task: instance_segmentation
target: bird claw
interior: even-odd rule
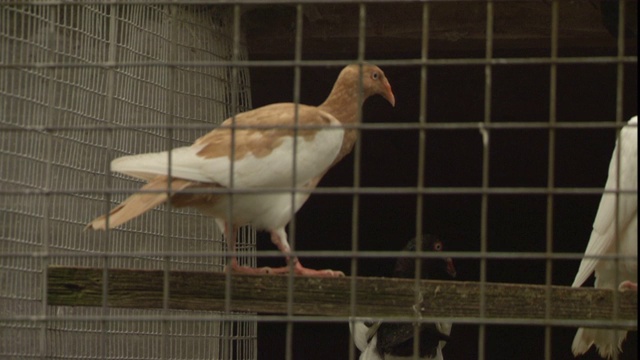
[[[254,268],[246,266],[230,266],[232,267],[227,266],[225,269],[226,272],[230,268],[232,273],[242,274],[257,275],[272,275],[277,273],[272,268],[268,267]]]
[[[621,282],[618,288],[619,291],[636,291],[638,290],[637,285],[637,283],[632,282],[628,280]]]
[[[319,270],[311,269],[300,266],[295,266],[293,270],[295,275],[301,276],[322,277],[345,277],[345,275],[342,271],[338,271],[329,269]],[[278,268],[272,268],[270,269],[272,272],[268,274],[284,275],[288,274],[290,270],[290,266],[285,266]]]
[[[285,275],[289,273],[291,267],[287,266],[274,268],[268,267],[255,268],[244,266],[232,266],[231,271],[235,273],[255,275]],[[295,266],[293,269],[295,275],[303,276],[322,277],[345,277],[345,275],[342,271],[338,271],[329,269],[321,270],[316,270],[307,268],[300,266]]]
[[[256,268],[256,272],[259,274],[271,275],[275,274],[273,270],[273,268],[269,267],[262,267],[260,268]]]
[[[345,277],[345,274],[341,271],[333,270],[329,269],[326,269],[322,270],[313,270],[316,271],[320,274],[316,275],[309,275],[312,276],[317,276],[336,277]]]

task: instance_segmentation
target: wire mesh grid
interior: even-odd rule
[[[234,112],[230,93],[235,93],[228,83],[233,74],[227,69],[234,65],[256,68],[293,68],[294,101],[301,101],[301,72],[319,66],[341,66],[350,62],[369,60],[370,49],[365,43],[371,30],[367,12],[378,4],[360,4],[352,8],[350,21],[357,23],[357,39],[349,60],[302,60],[302,18],[313,18],[314,5],[295,6],[295,21],[291,22],[295,40],[287,45],[293,49],[293,60],[248,60],[230,58],[234,46],[230,41],[228,17],[222,20],[206,11],[206,6],[167,7],[160,1],[139,1],[138,3],[153,3],[158,6],[83,5],[78,7],[56,6],[33,7],[37,10],[14,7],[3,8],[3,19],[14,19],[9,22],[13,31],[38,28],[32,24],[41,23],[41,41],[45,43],[32,53],[24,50],[3,52],[12,56],[7,64],[20,64],[19,71],[8,67],[2,68],[5,81],[1,94],[4,99],[3,108],[16,107],[8,114],[20,114],[14,122],[8,121],[2,125],[17,126],[26,119],[39,122],[27,125],[29,131],[11,131],[8,126],[3,134],[3,191],[2,197],[12,199],[10,208],[2,211],[5,224],[27,224],[26,228],[3,226],[7,235],[2,238],[7,253],[30,253],[42,251],[78,250],[100,255],[106,251],[125,254],[130,252],[159,254],[149,257],[156,261],[148,267],[162,268],[165,255],[170,255],[172,262],[171,269],[205,270],[221,270],[221,265],[213,257],[201,256],[184,257],[184,262],[175,259],[184,253],[214,253],[221,250],[209,240],[218,236],[211,221],[201,219],[196,212],[167,215],[159,210],[148,216],[154,220],[134,222],[126,225],[124,232],[131,231],[130,237],[119,238],[120,232],[111,232],[106,235],[109,242],[99,242],[97,236],[93,248],[87,248],[89,234],[78,235],[77,227],[84,225],[87,213],[98,214],[107,210],[104,199],[99,197],[106,193],[95,189],[110,189],[105,196],[116,202],[125,198],[135,185],[116,175],[105,176],[108,172],[107,161],[100,152],[85,160],[71,155],[90,152],[98,143],[103,152],[110,152],[109,160],[122,154],[156,151],[188,143],[204,131],[205,121],[223,119]],[[472,246],[455,245],[455,250],[463,250],[450,255],[463,259],[479,259],[476,279],[482,284],[507,277],[495,273],[503,268],[492,267],[491,259],[511,261],[511,266],[521,266],[528,270],[534,267],[513,265],[513,261],[525,259],[541,261],[543,277],[533,279],[547,285],[555,284],[557,273],[567,271],[565,265],[555,260],[579,259],[580,253],[566,254],[568,248],[559,242],[560,235],[569,236],[557,223],[565,208],[573,205],[571,198],[577,195],[589,198],[591,202],[601,194],[601,187],[594,181],[574,182],[566,181],[561,168],[567,161],[557,149],[567,137],[570,141],[575,135],[566,135],[571,130],[606,130],[613,135],[613,129],[619,128],[631,113],[628,109],[637,110],[628,100],[636,98],[637,84],[627,75],[636,73],[637,59],[634,48],[629,55],[624,32],[614,34],[615,52],[602,54],[599,50],[585,56],[564,55],[559,51],[562,41],[571,42],[571,37],[562,37],[562,25],[572,17],[560,11],[561,2],[553,1],[548,3],[548,16],[535,25],[547,28],[548,43],[544,56],[502,56],[495,39],[502,23],[495,13],[514,2],[484,2],[461,16],[468,16],[476,10],[484,17],[483,28],[484,46],[481,52],[472,57],[452,57],[434,58],[430,55],[435,46],[428,41],[436,36],[429,19],[438,4],[427,1],[420,5],[421,28],[421,44],[418,56],[402,59],[402,54],[372,61],[386,69],[416,68],[419,81],[414,107],[419,106],[417,123],[379,123],[358,125],[362,130],[364,144],[358,143],[355,149],[352,185],[319,190],[314,196],[349,195],[349,214],[351,237],[350,250],[317,252],[296,252],[303,258],[312,255],[350,260],[352,274],[368,273],[361,260],[395,255],[387,252],[353,252],[368,248],[366,243],[371,233],[362,227],[372,225],[363,219],[370,214],[366,204],[373,204],[365,196],[377,199],[388,197],[411,198],[415,214],[411,213],[414,235],[426,232],[433,222],[423,220],[430,215],[434,216],[433,197],[451,196],[459,213],[468,214],[462,207],[474,207],[477,211],[478,234]],[[140,315],[158,315],[159,320],[168,313],[161,311],[138,312],[124,309],[109,309],[107,314],[89,310],[64,307],[46,310],[51,319],[41,327],[28,321],[7,322],[3,329],[13,336],[22,330],[30,335],[3,343],[14,348],[31,349],[33,357],[44,357],[41,334],[36,334],[39,329],[48,329],[47,353],[59,358],[78,351],[104,357],[113,349],[119,349],[133,358],[195,358],[201,357],[240,358],[239,353],[245,353],[247,358],[258,356],[250,345],[243,350],[222,350],[205,340],[211,336],[223,336],[220,331],[230,331],[241,339],[245,333],[252,340],[255,332],[250,323],[240,322],[237,331],[223,330],[203,321],[200,328],[188,312],[174,312],[183,322],[177,322],[171,329],[163,328],[158,321],[112,321],[107,328],[112,338],[105,337],[103,324],[94,320],[83,322],[63,319],[99,314],[118,319]],[[380,186],[366,178],[367,165],[361,162],[371,148],[366,142],[376,138],[374,133],[397,129],[418,133],[417,182],[404,186]],[[558,82],[562,82],[563,71],[569,68],[594,64],[609,66],[605,71],[613,69],[614,81],[605,88],[614,95],[602,101],[610,107],[607,119],[581,121],[563,112],[576,110],[558,103]],[[431,98],[443,99],[428,84],[437,82],[438,68],[475,67],[480,70],[482,87],[477,95],[482,105],[480,109],[470,106],[468,110],[471,121],[442,121],[426,107],[434,102]],[[438,131],[459,134],[464,139],[469,139],[471,133],[481,141],[480,150],[471,156],[481,164],[475,167],[477,182],[453,181],[433,186],[428,170],[430,161],[438,159],[429,143],[438,143]],[[522,115],[508,118],[498,108],[505,97],[518,102],[507,93],[513,86],[500,83],[502,68],[522,66],[519,71],[528,71],[528,65],[543,65],[547,70],[548,82],[542,96],[532,95],[527,101],[539,102],[544,114]],[[3,256],[3,276],[9,289],[9,299],[13,302],[6,314],[9,318],[16,313],[15,309],[25,306],[24,300],[39,300],[43,288],[41,271],[43,265],[56,263],[57,258],[20,256],[10,259]],[[493,250],[501,243],[493,229],[501,222],[493,208],[497,206],[504,206],[514,213],[519,206],[529,206],[542,212],[544,220],[542,228],[530,231],[544,238],[542,246],[534,247],[527,246],[512,248],[503,252]],[[525,161],[535,158],[535,162],[543,162],[546,169],[541,179],[528,178],[517,185],[510,184],[505,173],[523,171],[522,179],[529,175],[524,167],[510,169],[492,157],[493,153],[511,149],[501,141],[501,131],[510,132],[511,142],[524,141],[524,137],[542,138],[545,149],[536,157],[523,153],[518,153]],[[50,35],[59,32],[74,33],[75,26],[85,26],[71,21],[74,26],[63,26],[74,17],[76,18],[103,19],[99,26],[89,23],[86,31],[75,34],[79,39],[84,32],[92,34],[99,27],[104,31],[84,40],[90,43],[109,37],[108,32],[113,30],[114,23],[118,23],[118,51],[112,50],[110,41],[102,41],[103,48],[98,57],[76,54],[64,57],[65,53],[57,49],[66,46],[75,49],[70,35]],[[478,351],[450,351],[456,358],[502,358],[512,356],[514,352],[492,353],[497,347],[487,345],[496,337],[512,331],[514,325],[531,325],[524,321],[509,322],[502,332],[495,330],[496,323],[484,318],[486,303],[480,303],[480,319],[469,319],[471,323],[479,323],[475,345]],[[299,324],[313,322],[313,318],[294,316],[291,307],[285,316],[257,316],[262,321],[286,322],[286,330],[281,335],[285,338],[283,358],[312,358],[314,354],[296,355],[294,333],[305,328]],[[191,57],[195,46],[191,42],[195,37],[192,27],[201,30],[209,36],[212,28],[227,34],[213,43],[226,43],[224,56],[212,50],[201,57]],[[550,326],[536,326],[544,332],[543,340],[534,345],[542,350],[528,355],[524,349],[514,351],[524,358],[557,358],[554,347],[561,346],[570,347],[570,343],[558,345],[554,339],[561,330]],[[125,332],[130,329],[149,335],[149,342],[141,342],[141,348],[153,349],[134,354]],[[109,267],[136,268],[142,267],[143,258],[109,258]],[[98,256],[73,257],[67,265],[102,266],[104,260]],[[247,72],[240,71],[240,93],[240,110],[248,107],[248,83]],[[26,41],[9,31],[3,31],[1,39],[13,46],[29,47],[34,40]],[[64,331],[54,332],[58,323],[78,331],[82,325],[90,329],[82,328],[83,335],[74,333],[75,338],[56,338]],[[92,207],[79,209],[67,205],[70,197],[75,201],[93,200]],[[111,122],[100,122],[103,131],[91,131],[97,118],[102,119],[110,110],[113,114]],[[18,311],[21,315],[42,315],[41,303],[34,303],[28,312]],[[205,85],[207,79],[219,79],[224,83],[219,92]],[[304,241],[302,229],[310,223],[295,219],[295,233]],[[179,40],[181,32],[174,31],[178,23],[192,30],[184,31],[184,41],[189,44],[182,47]],[[142,34],[137,46],[129,45],[128,31]],[[126,9],[147,9],[141,15],[133,10],[127,15],[119,13],[115,21],[112,12],[114,7],[124,14]],[[616,26],[624,30],[625,9],[623,5]],[[351,349],[338,357],[353,358],[357,356],[350,341]],[[167,247],[157,238],[181,239]],[[29,192],[23,189],[54,190],[48,195]],[[77,85],[71,78],[78,82],[88,78],[101,78],[102,82],[93,81]],[[84,97],[62,96],[72,88]],[[168,346],[176,352],[167,353],[167,343],[162,339],[171,339],[177,344]],[[64,168],[81,169],[81,174],[69,173],[65,176]],[[30,25],[22,25],[17,19],[29,15]],[[216,105],[211,108],[191,104],[209,103],[212,98]],[[76,239],[73,245],[57,243],[63,239]],[[25,168],[22,159],[34,162],[33,168]],[[187,351],[188,342],[180,342],[181,335],[194,343]],[[526,281],[534,278],[525,274],[516,281]],[[155,14],[165,21],[149,21],[153,16],[148,14]],[[130,98],[121,99],[118,94],[131,92]],[[148,240],[140,234],[148,230],[152,235]],[[100,50],[86,50],[92,46],[77,46],[84,51],[95,52]],[[66,230],[56,231],[57,224],[66,225]],[[337,321],[344,327],[347,319],[327,319]],[[461,198],[465,195],[474,195],[471,202]],[[261,256],[273,256],[275,252],[260,252]],[[161,225],[166,218],[172,219],[171,225]],[[32,179],[34,172],[47,175]],[[236,8],[246,12],[252,10],[250,3],[248,8]],[[161,80],[157,83],[149,82],[148,77]],[[549,313],[552,304],[548,301],[545,307]],[[29,87],[21,92],[19,83]],[[51,14],[43,15],[38,11],[54,13],[52,21]],[[91,333],[97,334],[83,342],[82,337],[90,337]],[[398,245],[383,250],[398,250]],[[13,53],[23,54],[26,58],[16,57]],[[611,152],[602,156],[607,162]],[[588,136],[596,139],[591,132],[583,132]],[[160,51],[164,56],[148,54]],[[167,235],[167,230],[174,231],[176,235]],[[353,307],[358,300],[354,297],[351,302]],[[524,240],[534,237],[522,234]],[[34,209],[40,209],[42,213],[34,214]],[[273,358],[268,354],[262,353],[264,358]],[[67,166],[65,161],[78,162]],[[234,21],[241,19],[236,12]],[[334,207],[345,203],[336,201]],[[111,71],[111,78],[103,73]],[[185,245],[189,239],[194,245]],[[462,30],[457,36],[465,37]],[[178,76],[181,71],[185,73],[184,77]],[[79,103],[74,109],[73,100]],[[460,109],[450,109],[453,114]],[[513,130],[522,132],[515,136]],[[39,146],[35,151],[29,146]],[[14,176],[5,181],[4,176]],[[20,141],[21,136],[30,138]],[[203,16],[196,20],[196,14]],[[548,314],[547,321],[553,321]],[[525,221],[520,224],[532,225]],[[457,34],[447,34],[453,38]],[[174,67],[166,67],[167,62]],[[326,354],[318,349],[318,354]],[[329,354],[337,355],[329,349]],[[118,334],[122,342],[118,343]]]
[[[233,26],[229,14],[205,7],[196,9],[162,6],[113,6],[86,4],[58,6],[0,6],[1,30],[0,37],[1,63],[18,67],[3,70],[0,82],[0,123],[8,128],[26,131],[2,131],[0,148],[2,189],[16,194],[2,197],[0,253],[36,254],[148,253],[107,259],[109,268],[163,269],[166,259],[151,254],[165,250],[196,253],[221,251],[223,242],[213,222],[192,210],[159,209],[145,216],[144,220],[107,233],[82,232],[90,214],[98,214],[127,196],[116,190],[134,188],[139,182],[123,176],[107,176],[110,159],[123,155],[160,150],[190,143],[199,135],[197,131],[159,127],[168,124],[197,124],[210,127],[239,110],[248,110],[251,105],[247,69],[240,69],[232,87],[231,71],[222,67],[194,68],[186,66],[112,69],[93,67],[43,69],[19,67],[37,63],[86,64],[105,62],[170,61],[213,61],[233,58]],[[255,323],[236,319],[233,326],[222,322],[201,322],[160,324],[139,322],[135,316],[181,313],[177,311],[50,307],[43,314],[44,268],[49,265],[86,266],[106,266],[105,260],[97,257],[55,257],[35,259],[26,255],[0,259],[1,277],[0,306],[3,317],[45,315],[64,320],[66,316],[99,315],[130,317],[131,321],[109,323],[85,321],[3,322],[0,344],[0,358],[129,358],[205,359],[221,357],[253,358],[256,333]],[[177,256],[168,260],[169,269],[220,271],[225,264],[222,258]],[[255,240],[255,232],[244,230],[241,235],[241,251],[249,251]],[[32,196],[18,192],[60,190],[52,196]],[[112,192],[81,193],[83,189],[117,189]],[[87,130],[104,125],[113,126],[113,131]],[[33,130],[50,126],[67,128],[59,131]],[[242,43],[238,52],[241,58],[247,55]],[[235,104],[231,102],[231,91],[237,91]],[[243,261],[254,262],[250,256]]]

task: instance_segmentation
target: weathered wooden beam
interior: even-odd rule
[[[367,53],[420,52],[422,40],[422,2],[389,2],[378,4],[367,4],[366,24]],[[487,4],[483,1],[443,2],[430,3],[429,39],[433,50],[484,50],[486,43]],[[549,49],[551,38],[551,3],[546,1],[507,1],[494,3],[494,32],[493,37],[495,49]],[[303,54],[333,54],[352,51],[356,51],[359,34],[359,4],[306,4],[303,9],[305,21],[303,32]],[[244,7],[243,23],[246,29],[250,56],[292,56],[295,42],[295,7],[290,5],[272,5]],[[560,48],[616,48],[617,40],[605,26],[600,5],[597,1],[560,1],[559,5],[560,19],[558,32]],[[637,2],[627,2],[627,15],[626,24],[637,26]],[[635,37],[629,39],[625,47],[628,50],[637,48]]]
[[[356,277],[356,316],[384,317],[393,316],[414,316],[414,281],[409,279]],[[295,277],[293,283],[293,314],[300,315],[350,316],[351,278],[323,278]],[[169,307],[175,309],[206,310],[225,310],[225,273],[173,271],[169,273]],[[486,283],[485,287],[486,301],[485,318],[512,319],[545,319],[545,303],[548,296],[544,285]],[[231,278],[231,311],[286,314],[288,283],[287,276],[254,276],[233,274]],[[108,305],[112,307],[139,308],[163,308],[163,271],[113,269],[108,271]],[[83,306],[102,306],[103,269],[97,268],[50,267],[48,273],[48,296],[50,305]],[[459,318],[480,317],[480,284],[472,282],[430,281],[421,281],[422,311],[429,316]],[[550,293],[552,319],[585,320],[610,320],[613,316],[613,291],[583,288],[551,286]],[[636,325],[629,328],[637,328],[637,292],[627,291],[619,294],[618,319],[636,321]]]

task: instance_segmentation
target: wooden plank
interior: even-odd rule
[[[401,2],[391,3],[368,4],[366,24],[367,53],[420,52],[422,32],[422,3]],[[543,1],[510,1],[494,3],[494,49],[549,49],[551,34],[551,3]],[[308,4],[303,7],[305,22],[303,33],[303,54],[331,54],[356,51],[359,32],[359,4]],[[459,2],[435,2],[431,4],[429,36],[432,50],[484,50],[486,43],[486,2],[463,1]],[[290,5],[243,6],[243,25],[246,31],[250,54],[256,56],[292,56],[295,40],[295,7]],[[560,1],[559,44],[561,48],[616,48],[618,39],[606,28],[599,4],[587,1]],[[637,27],[637,2],[628,2],[626,24]],[[630,37],[626,45],[627,51],[637,48],[636,37]]]
[[[414,281],[406,279],[363,277],[357,277],[355,281],[357,302],[356,315],[373,317],[414,316]],[[350,302],[351,278],[324,278],[294,277],[293,313],[299,315],[350,316]],[[170,297],[169,306],[174,309],[205,310],[225,310],[225,273],[175,271],[169,274]],[[233,274],[231,278],[231,310],[236,311],[279,314],[286,313],[288,280],[287,276],[258,276]],[[486,283],[486,318],[509,319],[545,319],[546,286],[536,285]],[[113,269],[108,271],[108,305],[112,307],[137,308],[162,308],[163,271]],[[479,317],[480,284],[474,282],[430,281],[421,281],[422,311],[432,317],[468,318]],[[83,306],[102,306],[102,268],[49,267],[48,298],[50,305]],[[584,320],[607,320],[612,318],[612,305],[613,291],[588,288],[574,288],[559,286],[551,286],[551,315],[553,319]],[[619,294],[620,306],[618,310],[618,319],[636,321],[637,328],[637,292],[627,291]]]

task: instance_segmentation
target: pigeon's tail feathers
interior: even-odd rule
[[[374,336],[370,341],[365,349],[361,353],[359,360],[384,360],[382,356],[378,353],[377,348],[377,336]]]
[[[574,356],[578,356],[587,352],[589,348],[593,345],[593,339],[589,340],[589,339],[585,333],[585,330],[590,330],[583,328],[579,328],[575,336],[571,347],[573,352]]]
[[[380,324],[380,322],[367,321],[369,322],[361,321],[349,322],[351,334],[352,333],[355,345],[361,353],[359,359],[360,360],[383,360],[383,359],[377,350],[377,336],[375,333]]]
[[[352,335],[356,346],[358,350],[363,351],[366,349],[368,341],[367,337],[367,333],[368,327],[361,321],[357,321],[355,322],[350,322],[349,324]]]
[[[594,271],[599,259],[591,256],[596,256],[605,254],[611,245],[611,241],[600,234],[594,229],[585,251],[585,255],[580,264],[579,269],[573,282],[572,287],[580,287],[590,276]]]
[[[168,182],[166,176],[158,176],[140,189],[141,191],[130,196],[107,214],[96,218],[87,225],[86,229],[102,230],[106,230],[108,217],[108,228],[114,228],[148,211],[165,202],[168,198]],[[189,186],[191,182],[179,179],[172,179],[171,184],[171,191],[179,191]]]
[[[158,175],[170,175],[176,178],[182,178],[197,181],[211,181],[201,172],[204,165],[205,159],[196,155],[201,146],[190,146],[178,148],[171,150],[171,168],[169,171],[169,152],[148,153],[125,156],[114,159],[111,163],[111,170],[117,172],[148,181],[155,179]]]
[[[621,352],[621,345],[626,337],[627,331],[621,330],[594,329],[592,328],[579,328],[573,341],[572,346],[572,351],[575,357],[576,356],[586,353],[593,344],[595,346],[601,357],[606,359],[610,358],[615,354]]]

